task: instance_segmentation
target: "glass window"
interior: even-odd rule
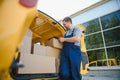
[[[98,60],[106,59],[105,50],[103,49],[101,49],[99,50],[88,51],[87,53],[89,58],[89,62],[92,63],[92,62],[97,61],[98,63]],[[93,64],[91,64],[91,65],[92,65]]]
[[[120,32],[119,34],[120,30],[120,27],[115,29],[109,30],[104,32],[104,35],[106,46],[119,45],[120,43]]]
[[[96,62],[89,64],[89,66],[95,66],[93,67],[97,66]]]
[[[97,66],[103,66],[102,63],[102,61],[98,61],[97,64]]]
[[[120,65],[120,46],[116,47],[110,48],[107,48],[108,58],[112,60],[111,66],[114,62],[114,64],[119,65]]]
[[[107,58],[106,60],[102,62],[102,66],[107,66]]]
[[[85,41],[87,49],[99,48],[104,46],[103,43],[102,37],[101,33],[97,33],[97,34],[90,35],[85,37]]]
[[[113,13],[105,16],[101,17],[101,22],[103,30],[114,27],[119,26],[120,26],[120,10],[118,11]]]
[[[100,26],[99,21],[100,20],[96,19],[94,20],[93,20],[83,24],[86,28],[85,34],[87,34],[95,32],[100,31]]]

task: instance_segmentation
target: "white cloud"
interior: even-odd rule
[[[62,19],[67,16],[70,16],[71,14],[75,14],[74,13],[83,9],[99,1],[102,1],[100,0],[39,0],[37,7],[37,9],[47,14],[52,17],[58,21]]]

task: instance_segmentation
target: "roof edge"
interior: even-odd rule
[[[72,18],[81,14],[94,8],[100,6],[100,5],[109,1],[111,0],[101,0],[101,1],[94,4],[86,8],[75,13],[69,16]]]

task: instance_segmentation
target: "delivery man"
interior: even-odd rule
[[[81,57],[80,42],[80,40],[82,32],[79,27],[75,27],[72,25],[72,21],[71,18],[67,17],[65,17],[62,21],[63,25],[66,29],[66,32],[63,39],[62,37],[58,39],[60,40],[59,41],[63,43],[63,47],[61,51],[60,67],[60,80],[82,80],[82,77],[80,73],[80,69]]]

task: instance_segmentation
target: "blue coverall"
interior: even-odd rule
[[[80,69],[81,57],[81,53],[80,46],[74,45],[74,43],[64,42],[63,43],[63,50],[62,48],[61,53],[60,68],[60,80],[82,80],[82,77],[80,73]],[[65,38],[69,38],[74,36],[73,35],[74,30],[73,28],[72,34],[68,36],[65,35]]]

